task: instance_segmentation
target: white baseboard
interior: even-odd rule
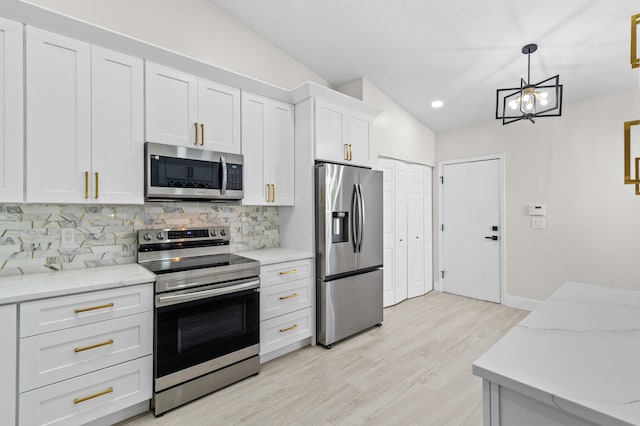
[[[532,311],[542,302],[537,300],[515,296],[506,295],[502,303],[502,304],[511,307],[521,309],[529,311]]]

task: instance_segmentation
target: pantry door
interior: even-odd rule
[[[440,242],[441,246],[440,275],[443,291],[483,300],[500,303],[501,299],[503,233],[502,224],[502,157],[471,160],[449,161],[440,164],[441,188],[440,199],[441,217]]]

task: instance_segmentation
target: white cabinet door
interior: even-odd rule
[[[294,201],[294,110],[292,105],[243,91],[242,98],[242,150],[244,157],[244,194],[243,205],[293,205]]]
[[[406,299],[408,295],[407,291],[408,273],[407,269],[408,253],[407,239],[408,235],[407,210],[408,194],[409,174],[408,165],[399,161],[396,162],[395,191],[395,295],[395,304]]]
[[[378,161],[378,167],[383,173],[383,273],[383,306],[386,307],[396,303],[395,298],[395,224],[395,160],[381,158]]]
[[[425,269],[424,265],[426,261],[425,255],[424,208],[425,187],[424,183],[426,167],[418,164],[412,164],[408,166],[408,193],[407,197],[408,233],[408,297],[413,297],[425,294]]]
[[[345,127],[346,113],[344,109],[335,105],[316,99],[315,124],[316,139],[315,142],[315,159],[321,160],[345,163],[348,159],[348,148],[345,141]]]
[[[346,122],[347,126],[346,134],[350,152],[349,155],[349,163],[360,166],[370,167],[372,162],[370,156],[370,129],[371,123],[369,117],[348,113]]]
[[[92,198],[95,202],[117,204],[140,204],[144,203],[143,182],[144,121],[143,108],[143,59],[128,56],[92,45]]]
[[[240,154],[241,150],[240,123],[240,90],[238,89],[203,79],[198,79],[198,112],[200,131],[200,147],[209,150]]]
[[[244,197],[242,203],[246,205],[267,205],[267,191],[268,177],[266,172],[269,163],[267,141],[267,99],[247,92],[242,92],[242,151],[244,158]]]
[[[269,181],[273,184],[272,193],[273,204],[280,206],[290,206],[294,205],[294,169],[295,165],[294,150],[294,109],[293,105],[272,100],[269,109],[269,156],[270,160],[269,173],[270,176]]]
[[[91,95],[90,44],[31,27],[26,28],[26,72],[27,168],[27,202],[47,202],[66,203],[89,202],[91,159]]]
[[[11,425],[15,425],[16,387],[17,339],[16,331],[17,329],[17,310],[16,305],[0,306],[0,323],[2,326],[0,329],[0,344],[3,348],[0,352],[0,413],[2,413],[2,424]]]
[[[152,142],[193,147],[200,144],[200,137],[196,138],[196,132],[198,116],[197,112],[198,104],[198,82],[195,76],[146,61],[146,140]]]
[[[22,32],[23,25],[0,17],[0,151],[2,155],[0,159],[0,202],[24,202],[23,185],[23,149],[24,145],[23,124],[23,42]]]

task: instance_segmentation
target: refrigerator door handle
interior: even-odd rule
[[[362,192],[362,187],[358,183],[358,190],[360,206],[359,209],[359,213],[360,217],[359,222],[360,228],[359,233],[358,252],[361,252],[365,226],[365,211],[364,200]]]
[[[358,199],[359,201],[358,193],[357,184],[354,184],[353,189],[351,207],[351,228],[353,249],[354,253],[358,253],[359,230],[357,217],[356,212],[358,208]]]

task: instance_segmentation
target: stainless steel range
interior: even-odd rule
[[[228,226],[210,228],[139,230],[138,263],[156,274],[155,294],[154,411],[157,415],[218,389],[259,372],[259,262],[229,253],[230,238]]]

